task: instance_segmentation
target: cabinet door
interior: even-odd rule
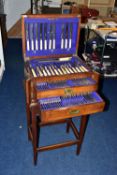
[[[4,59],[3,48],[2,40],[1,33],[1,27],[0,29],[0,82],[2,79],[3,73],[5,69]]]
[[[92,8],[97,9],[99,11],[99,15],[104,16],[108,16],[112,10],[112,9],[114,6],[114,4],[115,0],[97,0],[99,1],[93,0],[89,0],[89,7]]]
[[[114,2],[116,1],[112,0],[100,0],[96,1],[94,0],[90,0],[90,5],[97,6],[106,6],[110,7],[114,6]]]
[[[77,0],[78,5],[79,4],[83,4],[88,5],[88,0]]]

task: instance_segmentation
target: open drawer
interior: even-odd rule
[[[95,92],[93,92],[89,93],[80,95],[61,97],[60,96],[56,97],[46,98],[40,99],[38,100],[40,108],[40,113],[41,121],[44,122],[53,121],[70,118],[83,115],[87,115],[92,114],[94,113],[103,111],[105,104],[101,97]]]

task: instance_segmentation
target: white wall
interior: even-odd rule
[[[30,0],[4,0],[4,6],[5,14],[7,15],[6,18],[6,22],[7,30],[8,30],[15,24],[18,19],[20,19],[21,15],[22,14],[26,12],[26,11],[30,9]]]

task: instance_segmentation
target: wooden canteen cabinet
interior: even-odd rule
[[[91,70],[76,54],[78,46],[79,41],[80,29],[80,17],[75,15],[62,15],[22,15],[22,35],[23,53],[25,65],[25,84],[26,104],[27,118],[28,134],[28,138],[32,141],[34,156],[34,164],[38,163],[37,162],[37,156],[39,151],[43,151],[48,150],[55,149],[76,144],[77,148],[76,153],[79,154],[83,139],[88,119],[88,115],[103,111],[105,104],[103,100],[97,92],[98,88],[99,80],[99,74]],[[40,147],[38,143],[38,131],[41,126],[48,125],[59,124],[62,123],[66,123],[66,131],[69,132],[70,127],[74,134],[76,139],[56,144],[44,146]],[[78,131],[72,119],[72,118],[79,117],[80,121],[80,128]]]

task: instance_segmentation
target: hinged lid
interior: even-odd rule
[[[58,15],[23,15],[22,18],[22,34],[23,48],[23,52],[26,58],[27,57],[36,58],[52,56],[59,55],[72,55],[77,52],[76,51],[78,47],[79,34],[80,28],[80,19],[78,16],[74,15],[65,15],[62,14]]]

